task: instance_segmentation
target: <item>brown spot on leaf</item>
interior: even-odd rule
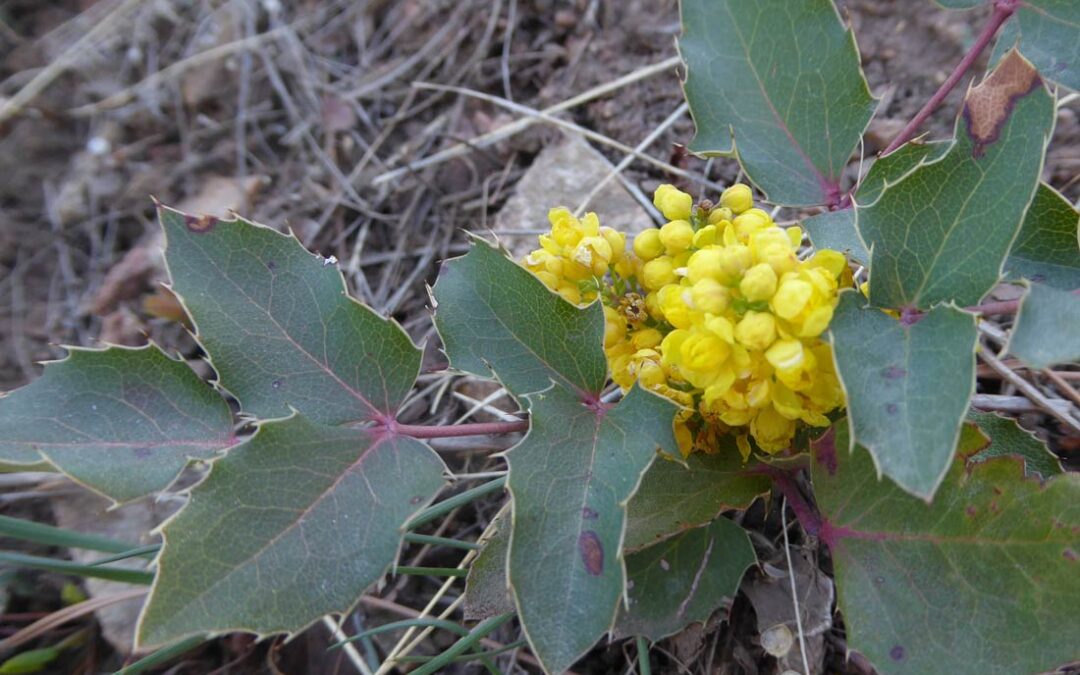
[[[890,651],[889,654],[890,658],[895,661],[902,661],[905,656],[905,651],[903,646],[899,645],[895,645]]]
[[[1063,557],[1067,560],[1071,562],[1076,562],[1078,559],[1078,555],[1075,551],[1070,548],[1066,548],[1063,552]]]
[[[191,231],[198,234],[209,232],[220,220],[216,217],[208,215],[196,216],[185,214],[184,221],[187,228]]]
[[[890,415],[895,415],[899,409],[897,404],[893,403],[888,403],[885,407],[886,413]]]
[[[582,510],[582,517],[587,520],[594,520],[598,518],[599,514],[593,509],[585,505]]]
[[[966,515],[971,518],[974,518],[978,512],[977,508],[973,505],[968,505],[965,510]]]
[[[1013,48],[1000,62],[997,68],[981,83],[970,90],[962,110],[969,137],[973,140],[973,156],[977,158],[984,153],[986,146],[996,142],[1015,105],[1016,101],[1030,93],[1043,83],[1033,66]]]
[[[578,543],[579,551],[587,572],[591,575],[596,576],[600,575],[603,570],[604,558],[604,551],[598,535],[595,531],[589,530],[585,530],[579,536]]]
[[[416,495],[418,496],[415,496],[410,499],[410,503],[411,505],[415,505],[419,504],[423,501],[423,497],[420,495]]]

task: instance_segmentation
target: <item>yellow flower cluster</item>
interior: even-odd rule
[[[839,287],[852,283],[844,255],[823,249],[801,261],[797,254],[803,236],[800,227],[779,228],[767,212],[754,207],[750,187],[737,183],[724,191],[717,206],[706,202],[695,206],[692,197],[670,185],[661,185],[653,201],[668,221],[663,227],[646,230],[634,238],[631,252],[625,250],[625,235],[600,225],[594,213],[579,220],[563,208],[550,211],[551,233],[540,237],[541,247],[524,259],[527,268],[571,303],[585,303],[602,298],[606,320],[605,349],[613,379],[626,390],[636,381],[684,406],[675,428],[683,455],[695,450],[714,452],[718,435],[733,432],[745,458],[752,451],[750,437],[762,452],[774,453],[789,446],[800,421],[812,426],[828,426],[827,414],[843,405],[843,393],[835,373],[830,347],[821,337],[832,317]]]
[[[628,277],[634,273],[632,263],[625,255],[626,235],[607,227],[601,227],[595,213],[588,213],[581,221],[565,208],[556,208],[549,211],[550,233],[539,237],[541,248],[532,252],[524,261],[526,267],[565,299],[574,304],[589,303],[596,299],[600,286],[598,281],[611,269]]]

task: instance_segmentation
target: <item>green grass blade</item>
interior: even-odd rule
[[[647,640],[643,637],[636,637],[636,643],[638,666],[638,671],[639,675],[651,675],[651,666],[649,658],[649,649]]]
[[[153,554],[160,550],[162,544],[151,544],[141,547],[133,548],[127,551],[93,561],[89,564],[95,566],[127,559],[134,557],[143,557],[152,558]]]
[[[79,564],[74,562],[5,551],[0,551],[0,564],[36,569],[77,576],[98,578],[125,583],[141,585],[148,585],[152,583],[154,575],[145,571]]]
[[[475,652],[455,657],[452,662],[456,663],[467,662],[484,658],[490,658],[496,656],[527,646],[527,640],[521,639],[503,646],[497,649],[479,652]],[[396,661],[403,663],[426,663],[438,657],[432,656],[421,656],[407,655],[396,658]]]
[[[114,673],[114,675],[136,675],[167,662],[178,656],[187,652],[203,643],[207,640],[206,636],[199,635],[193,636],[167,647],[160,649]]]
[[[404,537],[405,541],[410,543],[457,548],[468,550],[478,550],[481,545],[471,542],[463,541],[450,538],[427,535],[423,535],[409,532]]]
[[[406,527],[411,530],[433,521],[455,509],[493,492],[503,489],[507,478],[503,476],[468,490],[429,507],[420,513],[409,522]]]
[[[115,554],[127,552],[132,549],[134,545],[101,536],[83,533],[31,521],[0,515],[0,535],[20,540],[61,547],[85,549]]]
[[[483,638],[513,618],[514,613],[509,612],[498,616],[487,619],[475,627],[468,635],[457,642],[440,655],[413,671],[413,675],[432,675],[472,648]]]
[[[426,618],[415,618],[394,622],[362,631],[330,646],[328,650],[339,648],[344,644],[382,633],[417,627],[430,627],[443,629],[465,637],[469,634],[469,630],[457,623],[445,620]]]

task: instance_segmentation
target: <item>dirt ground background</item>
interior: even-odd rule
[[[464,230],[495,230],[513,243],[512,222],[534,222],[555,205],[511,197],[538,154],[576,134],[543,122],[490,145],[471,142],[526,115],[477,96],[497,97],[531,109],[544,109],[673,57],[679,27],[676,0],[299,0],[232,0],[192,2],[161,0],[10,0],[0,3],[0,217],[0,391],[15,388],[40,373],[38,362],[63,356],[57,345],[140,344],[148,338],[195,357],[197,348],[177,321],[177,305],[158,285],[163,281],[151,196],[187,210],[223,214],[228,209],[276,227],[291,227],[311,249],[336,258],[356,297],[400,321],[417,341],[427,341],[429,370],[443,363],[429,318],[426,284],[433,283],[439,262],[465,251]],[[867,79],[882,105],[864,140],[867,157],[881,149],[936,89],[973,39],[986,12],[953,13],[924,1],[844,0],[840,10],[856,31]],[[622,173],[625,184],[648,195],[661,182],[673,182],[705,198],[704,182],[728,183],[740,172],[734,160],[703,161],[684,153],[694,129],[688,115],[668,120],[682,101],[677,68],[669,67],[563,111],[558,117],[597,134],[589,143],[614,164],[627,156],[608,141],[635,147],[661,126],[665,127],[642,152],[689,175],[680,177],[654,163],[636,160]],[[761,650],[752,603],[740,594],[725,625],[717,621],[660,644],[653,654],[657,672],[773,673],[779,665]],[[316,630],[289,645],[230,637],[190,654],[166,672],[351,672],[339,654],[323,653],[329,636]],[[1080,105],[1061,108],[1043,177],[1075,202],[1080,196]],[[0,636],[24,625],[13,618],[56,608],[60,583],[38,574],[0,620]],[[870,672],[858,659],[845,663],[842,624],[836,620],[821,638],[818,666],[832,672]],[[581,664],[580,672],[628,672],[634,657],[632,645],[600,647]],[[94,632],[94,642],[66,672],[96,672],[116,666],[125,658]],[[478,533],[498,509],[494,502],[461,511],[449,528],[458,537]],[[402,605],[419,606],[432,583],[414,579],[380,595]],[[745,515],[772,552],[781,525],[760,504]],[[962,85],[925,128],[935,138],[950,134]],[[1063,455],[1080,444],[1036,414],[1026,422],[1050,435]],[[33,492],[25,499],[5,499],[2,507],[50,517]],[[468,407],[462,396],[443,403],[438,413],[451,420]],[[459,146],[465,151],[450,159],[417,168],[414,163]],[[360,619],[374,624],[402,617],[361,609]],[[999,393],[1000,382],[983,380],[980,391]],[[496,215],[509,199],[515,212]]]

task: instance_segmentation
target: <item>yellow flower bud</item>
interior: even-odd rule
[[[548,218],[552,226],[551,237],[558,246],[565,249],[569,249],[577,245],[584,235],[581,225],[568,209],[561,207],[549,210]]]
[[[793,420],[799,419],[804,415],[805,409],[802,401],[798,395],[781,382],[777,382],[772,388],[772,403],[778,413],[788,419]]]
[[[792,320],[805,308],[811,297],[813,289],[810,283],[799,279],[784,279],[779,285],[770,303],[776,315],[783,319]]]
[[[558,288],[562,282],[561,280],[546,270],[543,270],[533,273],[539,279],[549,288],[554,290]]]
[[[814,253],[806,262],[807,268],[821,268],[827,270],[834,278],[838,278],[847,267],[847,261],[843,254],[833,250],[827,249],[821,249]]]
[[[692,322],[692,310],[687,301],[690,295],[690,288],[675,284],[671,284],[661,288],[658,292],[659,305],[665,319],[676,328],[688,328]]]
[[[604,346],[609,348],[625,339],[627,331],[627,324],[626,320],[618,311],[611,307],[605,305],[603,308],[605,320]]]
[[[608,244],[611,250],[610,263],[618,263],[624,256],[626,244],[626,235],[609,227],[601,227],[599,234]]]
[[[766,350],[776,338],[776,327],[774,318],[770,313],[748,311],[736,326],[734,332],[736,340],[748,349],[757,350]]]
[[[749,209],[753,206],[753,197],[751,188],[746,184],[736,183],[725,189],[721,195],[720,200],[721,207],[729,208],[734,214],[739,214]]]
[[[795,371],[803,366],[806,354],[801,341],[793,338],[776,340],[768,349],[765,354],[766,358],[771,365],[779,371]]]
[[[694,232],[692,227],[688,221],[684,220],[673,220],[660,228],[660,239],[669,255],[676,255],[688,249],[691,245],[693,241]]]
[[[722,273],[721,261],[726,249],[716,248],[706,248],[694,252],[690,257],[687,263],[687,278],[690,283],[696,283],[703,279],[709,278],[719,280]]]
[[[557,291],[564,299],[573,304],[581,304],[582,300],[580,291],[576,283],[564,282],[558,286]]]
[[[816,337],[825,331],[834,313],[834,307],[830,304],[817,307],[810,311],[802,322],[802,325],[798,332],[799,337]]]
[[[590,271],[595,275],[600,276],[606,272],[612,256],[612,249],[607,240],[600,236],[589,236],[582,239],[574,249],[572,255],[572,260]]]
[[[677,280],[671,258],[666,256],[661,256],[645,263],[642,270],[642,277],[641,282],[646,289],[652,291],[657,291],[666,285],[674,283]]]
[[[739,285],[740,292],[750,301],[760,301],[770,299],[776,291],[777,281],[777,276],[774,270],[767,263],[760,263],[748,269]]]
[[[713,245],[717,242],[718,236],[718,228],[714,225],[707,225],[694,233],[692,244],[693,247],[698,249]]]
[[[719,314],[725,311],[730,303],[729,290],[713,278],[703,278],[694,283],[691,288],[691,300],[695,310],[711,314]]]
[[[750,268],[753,263],[751,251],[747,246],[740,244],[727,245],[721,252],[719,260],[721,269],[724,276],[729,280],[733,280],[737,279],[741,276]]]
[[[660,331],[654,328],[644,328],[633,333],[631,337],[631,341],[635,348],[639,350],[646,349],[652,349],[658,346],[663,340],[663,336]]]
[[[667,384],[667,375],[657,361],[650,359],[648,360],[642,360],[638,366],[637,373],[637,378],[644,387],[651,389]]]
[[[649,261],[660,256],[664,253],[664,246],[660,239],[660,230],[656,228],[649,228],[637,234],[633,241],[633,251],[642,261]]]
[[[677,367],[681,358],[681,344],[689,337],[690,332],[684,329],[676,329],[666,335],[663,340],[660,347],[661,359],[662,364],[667,367]]]
[[[600,228],[598,216],[593,211],[585,214],[584,218],[580,222],[580,226],[584,235],[589,237],[598,236]]]
[[[788,228],[784,231],[787,236],[793,250],[798,250],[802,243],[803,232],[800,226],[793,226]]]
[[[734,327],[732,323],[728,318],[720,316],[711,316],[706,319],[704,324],[706,329],[729,344],[733,344],[735,340],[734,335]],[[732,354],[737,357],[741,355],[741,350],[737,350]]]
[[[654,194],[654,204],[668,220],[689,220],[693,204],[693,197],[669,184],[660,185]]]
[[[786,448],[794,435],[795,429],[795,423],[779,414],[773,407],[769,406],[760,411],[751,423],[751,434],[761,449],[770,455]]]
[[[645,303],[646,309],[650,317],[657,320],[663,320],[663,315],[659,303],[657,292],[654,291],[647,294],[645,298]]]
[[[760,408],[771,402],[771,386],[768,379],[761,379],[753,382],[747,392],[747,402],[751,407]]]
[[[738,238],[743,241],[747,241],[752,234],[758,231],[769,227],[773,225],[771,217],[764,210],[753,208],[735,217],[733,224]]]
[[[628,278],[635,275],[637,271],[637,260],[631,256],[627,255],[623,255],[616,263],[615,261],[613,268],[616,274],[624,279]]]
[[[715,225],[719,228],[721,223],[725,221],[730,221],[734,216],[733,211],[727,207],[717,207],[710,212],[707,220],[709,224]]]

